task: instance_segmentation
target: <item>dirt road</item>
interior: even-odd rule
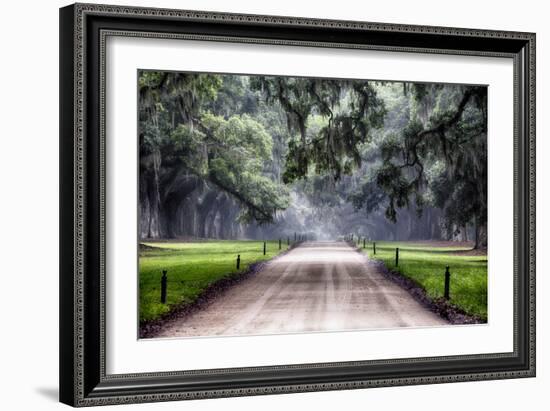
[[[333,331],[378,328],[446,325],[446,321],[428,310],[412,298],[409,293],[385,277],[377,266],[343,242],[309,242],[270,262],[255,276],[237,285],[202,310],[180,320],[167,324],[158,337],[170,337],[261,334],[318,331]]]

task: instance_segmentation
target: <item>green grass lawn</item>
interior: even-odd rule
[[[462,309],[468,314],[477,316],[484,320],[487,320],[487,255],[466,255],[454,254],[453,251],[467,250],[469,248],[448,246],[432,246],[426,243],[404,242],[380,242],[376,241],[376,255],[373,255],[372,243],[368,243],[364,251],[371,257],[382,261],[389,269],[396,271],[413,280],[425,289],[427,295],[433,299],[441,298],[444,294],[444,279],[445,267],[449,265],[451,274],[450,287],[450,303]],[[399,267],[395,266],[395,248],[399,247]]]
[[[231,241],[215,240],[199,242],[148,242],[142,243],[154,249],[140,250],[139,260],[140,306],[140,321],[152,320],[171,310],[174,306],[194,302],[202,291],[215,281],[247,270],[251,263],[269,259],[286,250],[287,246],[284,240],[280,251],[277,241],[268,241],[265,257],[263,253],[263,241]],[[160,283],[162,270],[167,270],[167,295],[166,304],[160,304]],[[239,253],[241,257],[240,271],[236,269],[236,258]]]

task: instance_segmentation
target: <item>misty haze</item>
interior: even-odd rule
[[[216,336],[355,330],[487,323],[487,87],[474,85],[173,72],[139,71],[139,246],[140,338]]]

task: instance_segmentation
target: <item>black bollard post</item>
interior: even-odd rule
[[[161,284],[161,304],[166,304],[167,284],[167,271],[165,270],[162,271]]]
[[[351,235],[351,240],[353,243],[354,236],[353,232]]]
[[[288,236],[287,238],[287,246],[291,245],[290,244],[290,240]]]
[[[396,248],[395,263],[396,267],[398,266],[399,258],[399,248]]]
[[[376,242],[373,242],[373,254],[376,255]]]
[[[363,248],[366,248],[366,239],[364,236],[363,241]]]
[[[240,255],[237,256],[236,265],[236,269],[239,270],[240,268]]]
[[[282,248],[282,245],[281,238],[279,238],[279,250],[283,249]]]
[[[444,293],[444,298],[447,300],[449,300],[450,279],[450,275],[449,266],[446,266],[445,276]]]
[[[298,233],[294,232],[294,242],[296,242],[297,238],[297,234]]]
[[[263,255],[266,255],[266,243],[264,240],[263,247]]]

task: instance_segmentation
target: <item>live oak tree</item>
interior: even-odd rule
[[[170,224],[163,224],[162,215],[170,212],[171,205],[182,201],[190,194],[199,189],[204,192],[206,187],[214,186],[219,190],[214,199],[211,193],[208,202],[204,201],[204,205],[207,209],[212,200],[221,198],[225,204],[228,196],[241,206],[241,213],[237,216],[241,221],[272,222],[275,211],[285,209],[288,205],[288,190],[282,185],[278,184],[262,174],[263,163],[271,160],[272,140],[262,125],[246,114],[227,117],[217,116],[203,110],[203,105],[216,99],[222,81],[219,76],[207,75],[187,75],[179,73],[142,72],[139,80],[140,92],[140,151],[142,183],[139,188],[146,191],[142,197],[147,208],[141,212],[148,220],[146,236],[150,237],[170,235]],[[170,216],[165,214],[164,219],[171,220]]]
[[[350,174],[353,169],[361,164],[361,157],[359,153],[359,146],[370,138],[370,130],[382,126],[385,112],[383,102],[378,98],[374,89],[368,81],[259,76],[251,78],[251,87],[260,90],[268,103],[279,103],[286,115],[288,128],[291,134],[289,142],[283,179],[286,184],[307,176],[312,171],[316,174],[330,173],[337,180],[344,174]],[[308,133],[309,122],[316,116],[323,118],[324,122],[314,133]]]
[[[486,87],[283,77],[221,75],[143,71],[139,77],[140,106],[140,212],[142,237],[170,237],[180,235],[229,238],[291,232],[298,227],[319,226],[331,220],[331,233],[361,230],[364,235],[397,238],[452,236],[474,230],[477,247],[486,242],[487,200]]]
[[[402,121],[399,127],[386,133],[378,145],[380,160],[375,173],[350,197],[356,208],[371,212],[385,206],[385,216],[392,221],[396,221],[399,209],[414,206],[419,216],[428,204],[443,210],[446,228],[455,235],[470,225],[474,226],[476,248],[486,245],[487,197],[487,89],[480,86],[456,86],[413,84],[404,89],[402,98],[408,108],[401,113],[408,116],[406,123]]]
[[[269,223],[273,221],[273,217],[277,210],[283,210],[289,206],[288,191],[285,186],[278,184],[262,174],[263,163],[271,159],[273,146],[271,136],[267,133],[262,125],[247,115],[237,116],[231,116],[226,120],[222,117],[207,113],[202,117],[200,123],[204,131],[204,139],[207,149],[207,157],[206,162],[208,170],[204,175],[207,179],[237,199],[245,208],[245,212],[241,216],[243,221],[254,221],[262,223]]]

